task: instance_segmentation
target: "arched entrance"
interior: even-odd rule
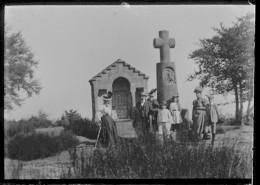
[[[129,112],[132,106],[132,98],[130,88],[130,84],[128,80],[126,78],[122,77],[117,77],[119,78],[115,79],[112,85],[113,93],[112,102],[112,106],[115,111],[116,109],[117,114],[119,119],[124,119],[129,118]]]

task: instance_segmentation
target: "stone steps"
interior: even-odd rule
[[[119,137],[126,138],[137,138],[137,135],[133,126],[133,120],[129,119],[116,119],[118,120],[114,120],[116,124]]]

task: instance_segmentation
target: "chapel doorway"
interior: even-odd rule
[[[112,107],[117,113],[119,119],[125,119],[129,118],[130,108],[131,110],[132,104],[132,98],[130,89],[130,85],[129,81],[125,78],[124,77],[120,77],[116,79],[115,79],[112,85],[113,92],[112,103]]]

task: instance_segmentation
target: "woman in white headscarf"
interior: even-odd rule
[[[117,143],[118,137],[116,125],[113,119],[111,118],[112,114],[112,107],[109,103],[112,97],[112,93],[108,93],[108,94],[103,96],[103,101],[104,103],[99,107],[99,111],[97,113],[98,122],[101,127],[102,125],[102,132],[103,140],[104,144],[109,146],[113,146]]]

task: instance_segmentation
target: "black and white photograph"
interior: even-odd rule
[[[254,123],[255,28],[255,5],[250,4],[238,5],[134,5],[123,3],[116,5],[47,5],[27,4],[5,5],[4,10],[4,179],[202,179],[253,179]]]

